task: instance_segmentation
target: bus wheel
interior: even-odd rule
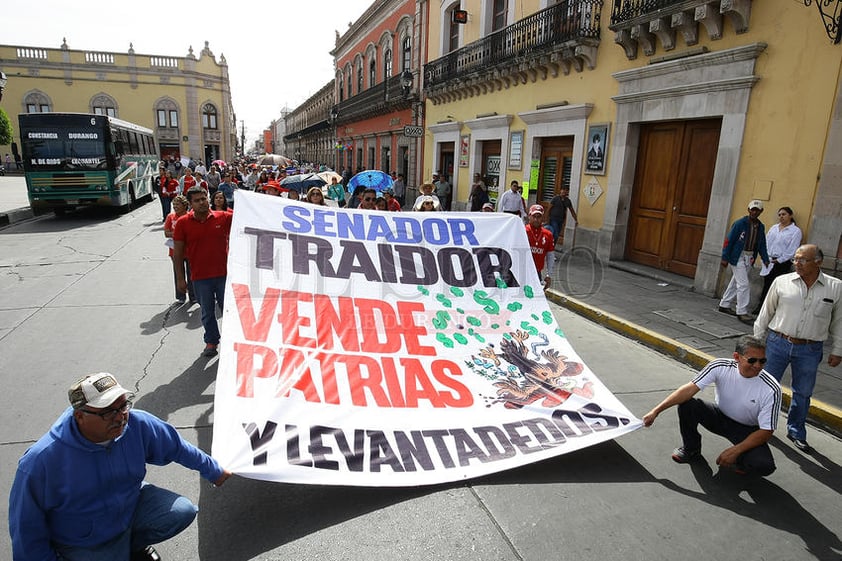
[[[125,205],[120,208],[121,213],[127,213],[136,208],[137,202],[133,185],[129,183],[129,202]]]

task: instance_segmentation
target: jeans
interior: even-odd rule
[[[721,299],[719,306],[725,308],[730,308],[733,301],[736,300],[736,314],[745,316],[748,312],[748,308],[750,297],[750,289],[748,272],[751,267],[752,252],[742,252],[736,265],[731,265],[732,277]]]
[[[554,242],[558,242],[557,241],[560,235],[563,231],[565,224],[566,220],[552,220],[552,219],[548,222],[547,227],[553,234]]]
[[[715,434],[725,437],[733,444],[741,443],[750,434],[756,431],[760,427],[744,425],[730,418],[720,411],[716,405],[697,398],[692,398],[678,406],[678,411],[680,430],[685,450],[692,451],[701,449],[701,436],[698,430],[699,424]],[[740,454],[735,465],[742,470],[762,476],[770,475],[776,468],[769,446],[765,443]]]
[[[224,307],[224,296],[226,277],[222,276],[193,281],[194,292],[201,309],[201,319],[204,330],[204,342],[207,344],[218,345],[220,340],[220,335],[216,315],[216,305],[218,305],[221,311]]]
[[[191,278],[189,261],[185,259],[184,261],[185,273],[185,278],[187,281],[187,293],[192,301],[195,299],[194,287]],[[177,267],[174,258],[170,256],[172,261],[174,278],[175,291],[176,299],[180,301],[185,300],[186,295],[179,292],[177,284],[177,275],[176,271]]]
[[[176,535],[188,527],[195,519],[198,509],[190,500],[171,491],[143,483],[131,527],[109,541],[92,547],[69,546],[53,544],[61,559],[67,561],[103,561],[128,560],[132,552],[141,550],[150,545],[162,542]]]
[[[166,217],[170,214],[171,210],[172,202],[172,198],[164,195],[159,195],[160,202],[162,207],[163,219],[166,220]]]
[[[789,435],[800,440],[806,440],[806,430],[805,425],[810,403],[810,399],[816,382],[817,370],[823,356],[823,342],[817,342],[797,345],[790,342],[776,333],[769,332],[766,342],[766,353],[767,363],[764,369],[778,380],[782,378],[788,364],[791,368],[791,379],[792,397],[787,420],[787,430]]]

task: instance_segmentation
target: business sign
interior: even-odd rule
[[[559,455],[617,437],[642,425],[578,357],[547,307],[521,220],[505,213],[397,213],[317,206],[238,190],[231,237],[221,346],[215,395],[213,453],[223,466],[244,477],[281,482],[368,486],[410,486],[440,483],[484,475]]]
[[[419,126],[404,126],[403,132],[403,136],[407,137],[414,138],[422,137],[424,133],[423,127]]]

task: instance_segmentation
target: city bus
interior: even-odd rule
[[[111,206],[127,213],[139,200],[151,200],[153,196],[153,179],[157,175],[159,162],[152,130],[106,115],[71,113],[34,113],[18,115],[24,171],[30,205],[36,214],[51,211],[60,214],[83,205]]]

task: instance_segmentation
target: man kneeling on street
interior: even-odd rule
[[[701,458],[701,436],[698,430],[699,423],[710,431],[726,438],[733,444],[718,455],[716,462],[720,467],[733,468],[736,473],[766,476],[776,469],[768,442],[776,427],[781,404],[781,388],[778,382],[762,368],[765,363],[765,342],[747,334],[739,339],[732,359],[716,359],[704,367],[694,379],[676,390],[643,417],[644,426],[650,427],[660,413],[674,405],[678,406],[679,422],[683,445],[673,451],[672,459],[679,463],[687,463]],[[716,385],[716,404],[692,397],[710,384]]]
[[[195,518],[198,508],[187,498],[145,482],[146,464],[165,465],[174,461],[198,472],[206,479],[219,486],[232,475],[211,457],[181,438],[173,426],[144,411],[131,411],[133,395],[122,387],[110,373],[99,373],[86,376],[70,387],[69,396],[71,405],[52,426],[23,456],[19,462],[9,501],[9,521],[14,560],[119,561],[159,560],[160,556],[150,545],[167,540],[187,528]]]

